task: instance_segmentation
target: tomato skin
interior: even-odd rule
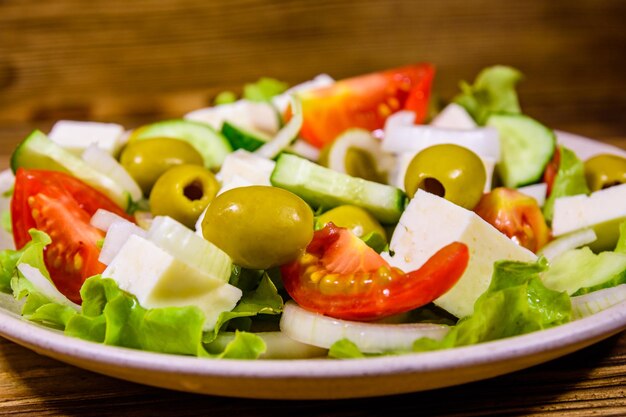
[[[474,210],[479,216],[520,245],[532,251],[536,252],[548,243],[550,239],[550,230],[547,225],[544,217],[535,199],[525,195],[516,190],[501,187],[493,190],[483,196]]]
[[[549,197],[551,194],[553,185],[560,166],[560,151],[559,147],[557,147],[552,158],[546,167],[544,171],[543,180],[547,185],[546,197]]]
[[[107,197],[68,174],[55,171],[35,170],[26,170],[21,168],[16,172],[14,192],[11,204],[11,214],[14,240],[16,248],[20,249],[30,240],[29,229],[35,228],[48,234],[53,242],[44,249],[44,260],[51,278],[57,288],[72,301],[80,303],[80,288],[86,278],[102,272],[106,267],[98,261],[100,250],[97,246],[97,242],[104,237],[104,233],[89,224],[90,218],[98,208],[103,208],[132,221],[131,217]]]
[[[441,296],[455,284],[465,271],[469,258],[468,247],[462,243],[454,242],[440,250],[419,269],[405,274],[401,271],[388,265],[386,261],[348,230],[329,223],[322,229],[316,232],[305,253],[296,260],[282,267],[281,272],[285,288],[291,297],[303,308],[340,319],[365,321],[378,319],[411,310],[426,304]]]
[[[430,92],[435,70],[431,64],[416,64],[340,80],[329,86],[306,91],[300,94],[304,121],[300,136],[315,146],[320,148],[331,142],[348,128],[357,127],[370,130],[383,129],[386,118],[391,114],[402,109],[414,111],[416,115],[415,123],[422,123],[427,115]]]

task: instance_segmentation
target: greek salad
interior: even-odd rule
[[[223,92],[212,106],[190,112],[180,119],[159,121],[129,131],[116,124],[59,120],[48,134],[35,130],[13,151],[10,169],[0,174],[2,226],[0,261],[0,291],[15,299],[24,318],[89,341],[156,352],[230,359],[331,357],[348,358],[427,351],[469,345],[545,329],[585,317],[626,300],[626,158],[615,154],[601,154],[584,160],[558,142],[554,131],[522,112],[516,89],[522,74],[508,66],[488,67],[471,83],[461,81],[459,94],[443,105],[432,98],[433,65],[421,63],[336,81],[325,74],[293,87],[268,77],[244,86],[241,93]]]

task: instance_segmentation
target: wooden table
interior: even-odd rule
[[[48,130],[55,118],[117,121],[128,127],[165,117],[175,117],[208,103],[222,89],[234,89],[263,75],[298,83],[324,71],[339,78],[424,60],[438,64],[437,92],[445,100],[457,93],[459,79],[471,80],[480,68],[499,62],[520,68],[528,78],[519,86],[524,112],[555,128],[596,137],[626,149],[625,97],[626,33],[622,28],[626,2],[619,0],[594,1],[528,0],[521,2],[494,0],[443,0],[428,2],[401,0],[304,1],[232,0],[226,2],[198,0],[104,0],[47,2],[24,0],[0,2],[0,166],[6,166],[9,153],[32,128]],[[495,379],[429,392],[381,398],[335,401],[260,401],[201,396],[162,390],[101,376],[40,356],[0,338],[0,415],[184,415],[273,416],[293,410],[295,416],[434,415],[626,415],[626,331],[601,343],[552,362]]]
[[[127,382],[88,372],[36,354],[0,337],[0,415],[49,416],[76,415],[103,416],[112,415],[152,416],[156,415],[271,416],[293,410],[299,416],[345,416],[412,415],[418,413],[422,415],[462,416],[477,415],[529,415],[622,416],[626,414],[626,331],[581,351],[539,366],[489,380],[428,392],[367,399],[326,401],[269,401],[203,396],[164,390]],[[0,143],[10,143],[31,126],[19,125],[0,129]],[[605,138],[604,141],[626,149],[626,137],[620,138]],[[0,152],[0,163],[5,165],[11,148],[3,146]]]

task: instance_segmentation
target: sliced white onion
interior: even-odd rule
[[[91,218],[90,223],[93,226],[98,229],[106,232],[109,228],[114,222],[128,222],[127,220],[120,216],[112,212],[108,211],[104,209],[98,209]]]
[[[617,286],[596,291],[583,295],[571,297],[572,309],[572,319],[578,319],[592,315],[622,302],[626,301],[626,284],[622,284]]]
[[[539,183],[518,188],[518,191],[522,193],[535,199],[540,208],[544,205],[546,197],[547,189],[547,183]]]
[[[540,250],[538,254],[542,255],[550,261],[556,258],[560,255],[570,250],[575,249],[593,242],[597,239],[596,234],[593,229],[583,229],[562,236],[550,242]]]
[[[301,139],[297,139],[289,148],[289,152],[290,151],[302,157],[314,162],[318,161],[320,154],[320,149],[316,147]]]
[[[370,154],[376,163],[377,166],[380,170],[389,173],[395,166],[395,158],[390,154],[381,150],[381,141],[374,137],[368,130],[354,128],[346,131],[336,138],[329,150],[328,159],[328,167],[338,172],[346,173],[346,156],[349,149],[358,149]]]
[[[71,307],[76,310],[80,310],[80,306],[69,300],[66,296],[59,292],[55,286],[36,268],[26,263],[22,263],[17,266],[19,271],[27,280],[31,282],[38,291],[52,301]]]
[[[104,241],[98,260],[105,265],[109,265],[114,258],[119,252],[130,236],[135,235],[146,238],[147,234],[145,230],[126,220],[122,219],[122,221],[116,221],[111,224],[108,229]]]
[[[424,337],[440,340],[449,332],[449,326],[423,323],[399,324],[378,324],[349,321],[332,318],[308,311],[300,307],[295,303],[289,300],[285,305],[280,324],[281,331],[290,337],[300,342],[327,349],[334,343],[342,339],[347,338],[357,346],[364,353],[378,353],[395,350],[410,350],[415,340]]]
[[[304,359],[325,356],[328,350],[302,343],[295,340],[278,331],[274,332],[259,332],[253,333],[262,338],[266,345],[266,351],[259,356],[263,359]],[[219,350],[223,351],[227,344],[231,342],[235,337],[235,333],[231,332],[221,332],[211,344]]]
[[[291,118],[283,128],[279,130],[275,137],[255,151],[255,154],[270,159],[276,157],[279,153],[287,148],[297,138],[303,123],[303,118],[301,102],[297,97],[292,96],[292,107],[293,113]]]
[[[439,144],[454,144],[465,147],[475,152],[478,156],[492,158],[499,162],[501,157],[499,135],[496,129],[488,127],[465,130],[459,129],[445,129],[427,125],[415,125],[409,122],[411,113],[399,112],[388,118],[385,128],[384,138],[382,144],[383,150],[394,153],[411,152],[418,152],[428,147]]]
[[[335,82],[333,78],[326,74],[319,74],[312,79],[291,87],[285,92],[272,98],[273,105],[281,112],[285,112],[288,106],[291,95],[295,93],[299,93],[315,89],[322,88],[332,85]]]
[[[130,196],[133,201],[138,201],[144,196],[139,186],[135,181],[116,159],[107,152],[93,143],[85,149],[82,155],[82,159],[87,163],[100,172],[106,175],[122,187]]]

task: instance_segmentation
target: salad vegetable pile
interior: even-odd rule
[[[0,291],[16,298],[24,318],[62,331],[67,335],[101,343],[158,352],[220,358],[349,358],[450,348],[519,335],[576,320],[626,300],[626,158],[602,153],[584,161],[557,141],[553,131],[522,112],[515,87],[522,75],[510,66],[485,68],[472,84],[462,81],[460,92],[440,111],[430,100],[435,69],[431,64],[417,64],[337,81],[324,74],[294,87],[266,77],[244,87],[241,99],[234,91],[221,93],[213,106],[190,112],[181,119],[160,121],[128,131],[116,124],[59,120],[48,134],[35,130],[13,152],[10,169],[0,175],[2,222],[0,262]]]

